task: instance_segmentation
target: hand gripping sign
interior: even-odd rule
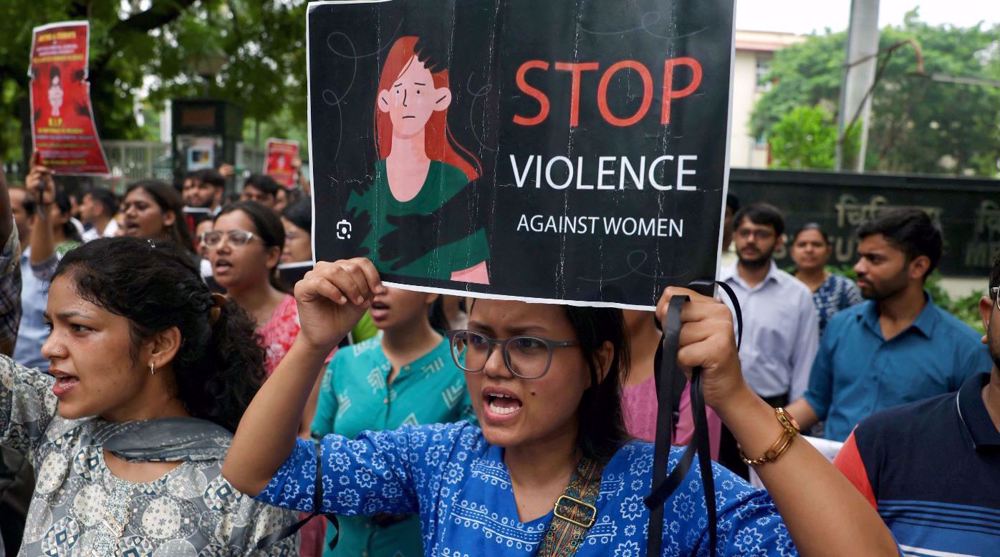
[[[50,24],[34,28],[29,69],[31,81],[31,128],[34,148],[43,164],[59,174],[94,175],[107,175],[109,171],[105,155],[96,131],[87,78],[89,25],[85,20]]]
[[[310,156],[315,196],[314,252],[321,261],[363,255],[372,259],[386,282],[404,287],[475,295],[651,309],[664,287],[715,277],[727,173],[727,139],[733,35],[732,0],[593,0],[585,2],[518,0],[392,0],[310,4],[308,17]]]

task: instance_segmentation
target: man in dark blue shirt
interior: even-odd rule
[[[941,256],[942,242],[940,232],[923,210],[909,209],[888,212],[859,228],[859,260],[855,267],[861,292],[867,301],[834,315],[823,334],[804,397],[786,408],[805,429],[820,420],[825,420],[824,437],[842,442],[858,422],[878,411],[957,390],[969,376],[989,370],[991,366],[989,355],[975,331],[934,304],[924,289],[925,278],[934,270]]]
[[[1000,286],[1000,263],[998,259],[990,276],[990,296],[980,300],[980,311],[987,333],[984,338],[993,362],[991,372],[972,374],[958,391],[878,413],[861,422],[838,455],[835,464],[877,508],[906,555],[997,555],[1000,551],[1000,310],[997,303]]]

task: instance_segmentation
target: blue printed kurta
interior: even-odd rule
[[[322,511],[348,515],[381,513],[419,513],[426,556],[442,557],[533,556],[542,540],[553,513],[526,523],[519,520],[510,477],[503,459],[503,449],[487,443],[479,427],[466,423],[422,426],[406,426],[394,431],[366,432],[353,441],[338,435],[328,435],[320,442],[323,486]],[[597,503],[598,515],[576,557],[637,557],[645,555],[649,512],[642,500],[649,493],[653,451],[651,443],[632,442],[620,449],[604,468]],[[719,554],[781,556],[798,554],[783,522],[767,492],[755,490],[726,469],[714,465],[719,526]],[[707,515],[699,472],[693,469],[667,503],[664,521],[663,555],[707,555]],[[289,457],[257,498],[262,502],[312,512],[316,467],[316,444],[300,440]],[[675,467],[680,449],[671,452],[670,466]]]
[[[393,429],[401,426],[475,419],[465,382],[464,373],[452,363],[448,340],[444,339],[430,352],[402,368],[391,383],[386,382],[392,367],[381,346],[381,334],[373,338],[339,351],[329,365],[322,384],[312,428],[313,433],[318,436],[336,433],[353,439],[363,431]],[[422,554],[419,516],[414,515],[393,524],[378,526],[366,517],[341,517],[340,522],[340,537],[336,549],[324,551],[326,556],[415,557]],[[327,541],[332,537],[333,530],[328,528]]]

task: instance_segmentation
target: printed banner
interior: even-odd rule
[[[296,170],[293,163],[299,156],[299,142],[292,140],[270,138],[266,143],[266,152],[264,173],[275,179],[278,183],[287,188],[295,186],[296,182]]]
[[[87,78],[88,60],[89,23],[84,20],[49,24],[34,28],[29,71],[31,90],[32,134],[34,149],[39,152],[43,164],[59,174],[92,175],[109,175],[107,160],[96,131]]]
[[[551,0],[393,0],[309,4],[308,20],[310,143],[315,210],[313,242],[317,261],[365,255],[373,260],[386,282],[404,287],[484,297],[507,297],[574,304],[651,308],[665,286],[715,278],[727,176],[727,141],[733,37],[733,0]]]

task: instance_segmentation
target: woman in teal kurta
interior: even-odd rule
[[[371,311],[372,319],[382,332],[376,337],[338,351],[328,367],[322,383],[312,429],[313,435],[320,437],[333,433],[353,438],[363,431],[391,430],[401,426],[467,420],[474,421],[474,416],[463,372],[456,367],[450,355],[448,341],[430,327],[427,308],[436,296],[390,288],[390,293],[374,302]],[[415,515],[405,516],[384,515],[373,517],[339,517],[340,535],[336,548],[324,552],[325,557],[381,557],[415,557],[423,555],[419,517]],[[328,529],[327,542],[333,536],[332,529]]]

